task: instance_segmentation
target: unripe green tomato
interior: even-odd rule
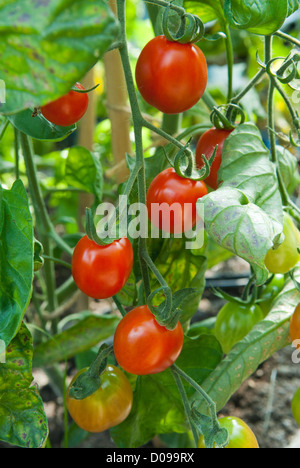
[[[298,425],[300,426],[300,386],[295,393],[293,398],[292,401],[291,408],[293,416]]]
[[[235,417],[224,417],[219,419],[220,427],[228,429],[228,445],[224,448],[259,448],[257,440],[253,432],[250,428],[244,421],[239,418]],[[201,436],[198,443],[198,448],[206,448],[205,445],[203,436]]]
[[[290,271],[300,260],[300,255],[298,251],[300,248],[300,233],[293,221],[291,217],[286,213],[284,214],[283,233],[285,238],[281,245],[276,249],[270,249],[267,254],[265,258],[265,264],[270,273],[280,274],[284,274]]]
[[[272,304],[275,299],[284,287],[285,281],[285,276],[280,274],[276,274],[272,279],[266,286],[263,286],[262,290],[259,296],[259,300],[258,304],[262,311],[265,317],[269,312]]]
[[[219,312],[217,318],[215,326],[215,335],[222,347],[224,353],[226,354],[230,351],[232,347],[242,339],[250,332],[254,325],[264,318],[263,312],[259,306],[255,304],[254,305],[244,304],[232,301],[224,305]]]

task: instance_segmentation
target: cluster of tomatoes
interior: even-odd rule
[[[182,44],[167,40],[165,36],[158,36],[151,40],[142,51],[136,66],[136,83],[141,94],[147,103],[168,114],[184,112],[196,104],[204,93],[207,83],[207,65],[202,51],[194,44]],[[218,145],[209,175],[204,182],[182,177],[171,167],[158,174],[151,183],[147,192],[147,204],[149,219],[160,229],[175,233],[181,233],[194,227],[198,220],[196,201],[208,193],[207,186],[214,190],[218,188],[218,171],[221,164],[223,145],[232,130],[212,128],[201,136],[196,148],[196,165],[199,170],[204,166],[203,156],[209,161]],[[143,305],[130,311],[120,320],[114,335],[114,352],[116,360],[123,370],[133,375],[144,375],[162,372],[173,364],[179,356],[183,345],[184,335],[180,321],[172,331],[161,326],[147,306]],[[134,256],[132,246],[128,238],[124,237],[106,245],[99,245],[85,235],[75,247],[72,260],[72,272],[75,283],[87,296],[97,299],[104,299],[116,295],[125,285],[132,271]],[[132,388],[125,374],[117,367],[110,365],[101,375],[101,385],[95,393],[80,401],[67,396],[67,404],[70,414],[80,427],[90,432],[100,432],[116,425],[125,420],[131,410],[133,397]],[[80,84],[76,83],[75,88],[66,95],[42,107],[41,112],[48,121],[61,126],[69,126],[81,119],[88,107],[88,95]],[[270,272],[285,273],[296,264],[295,246],[298,242],[298,235],[286,217],[284,232],[287,239],[287,246],[283,244],[282,250],[270,251],[266,259],[266,264]],[[220,418],[220,426],[228,428],[229,438],[228,447],[259,448],[256,439],[250,428],[238,418]],[[225,308],[218,317],[217,333],[221,342],[229,336],[236,342],[242,338],[240,331],[228,334],[226,326],[228,313]],[[247,321],[242,334],[263,318],[263,311],[255,304],[251,310],[244,310]],[[291,322],[291,335],[293,339],[300,338],[300,307],[298,307]],[[168,212],[169,224],[164,226],[165,214],[163,208],[155,218],[152,209],[154,205],[179,207]],[[229,315],[232,324],[232,313],[241,316],[240,305],[233,308],[231,303]],[[222,343],[227,353],[234,343]],[[198,447],[205,447],[204,440],[200,438]]]

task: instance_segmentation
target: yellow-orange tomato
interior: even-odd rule
[[[72,380],[67,392],[67,407],[70,414],[73,419],[79,427],[88,432],[96,433],[101,432],[117,425],[124,421],[131,411],[133,396],[132,388],[125,374],[117,367],[109,365],[101,375],[101,385],[96,392],[86,398],[79,400],[69,397],[69,389],[71,385],[79,375],[87,370],[86,368],[79,371]]]
[[[257,440],[253,432],[250,428],[244,421],[239,418],[235,417],[223,417],[219,419],[220,427],[228,429],[229,438],[228,445],[224,448],[259,448]],[[204,442],[203,436],[201,436],[198,444],[198,448],[206,448]]]

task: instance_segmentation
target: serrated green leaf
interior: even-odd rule
[[[33,364],[34,367],[39,367],[50,366],[57,362],[63,361],[72,357],[79,353],[91,348],[112,335],[119,321],[119,317],[107,315],[103,316],[88,315],[77,323],[66,330],[56,335],[52,338],[42,343],[35,348]]]
[[[4,190],[0,185],[0,269],[1,273],[0,282],[1,287],[0,302],[0,338],[7,346],[16,333],[21,323],[31,297],[33,274],[33,223],[29,207],[27,193],[21,180],[17,180],[13,185],[11,190]]]
[[[283,227],[283,215],[281,199],[274,165],[269,159],[269,152],[264,145],[259,131],[253,123],[239,125],[225,141],[223,149],[222,163],[218,175],[223,182],[217,190],[198,200],[199,206],[204,205],[205,226],[212,239],[220,245],[249,262],[253,268],[256,275],[257,284],[263,284],[269,275],[264,263],[267,252],[281,236]]]
[[[285,0],[225,0],[224,9],[227,20],[231,27],[246,30],[253,33],[263,35],[268,35],[277,31],[283,24],[288,14],[288,2]]]
[[[211,0],[184,0],[184,6],[187,10],[187,11],[196,15],[205,23],[217,19],[221,22],[223,22],[225,18],[224,19],[224,14],[222,6],[221,1]]]
[[[222,409],[228,400],[248,377],[253,374],[260,364],[266,360],[277,351],[289,344],[289,322],[292,314],[300,301],[300,293],[295,287],[293,282],[289,281],[283,290],[279,295],[270,312],[265,319],[257,324],[246,337],[233,347],[229,353],[203,383],[203,388],[210,396],[216,404],[218,412]],[[204,402],[199,408],[200,413],[206,410]],[[295,278],[299,280],[299,268]]]
[[[55,99],[67,93],[76,81],[80,80],[86,73],[103,55],[111,43],[118,38],[119,26],[107,2],[103,0],[53,0],[49,1],[33,0],[2,0],[0,4],[0,32],[1,36],[0,49],[1,62],[0,67],[0,78],[6,83],[6,103],[0,107],[2,113],[14,113],[29,108],[37,107]]]
[[[23,323],[17,335],[9,345],[6,350],[5,363],[0,364],[0,439],[13,445],[25,448],[41,448],[45,442],[48,435],[48,426],[42,402],[36,387],[31,386],[32,380],[32,340],[29,331]]]

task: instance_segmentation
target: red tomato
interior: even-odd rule
[[[292,342],[295,342],[297,348],[300,349],[300,303],[296,308],[291,318],[290,323],[290,336],[292,340]],[[296,340],[298,340],[298,343],[296,343]]]
[[[229,439],[228,444],[225,448],[259,448],[257,440],[254,434],[248,425],[244,421],[239,418],[235,417],[223,417],[219,419],[220,426],[228,430]],[[205,445],[203,436],[201,436],[198,444],[198,448],[206,448]]]
[[[68,410],[71,416],[78,426],[86,431],[95,433],[100,432],[115,426],[125,420],[131,411],[133,398],[133,394],[131,386],[127,378],[121,370],[114,366],[110,365],[105,370],[100,376],[101,384],[99,388],[91,395],[83,399],[79,400],[70,397],[68,388],[66,401]],[[70,385],[74,382],[77,377],[88,369],[83,369],[76,374]]]
[[[101,246],[91,240],[85,235],[77,244],[74,250],[72,260],[72,272],[74,280],[79,289],[88,296],[97,299],[102,299],[114,296],[124,287],[131,273],[133,262],[133,250],[130,241],[125,237],[114,241],[112,244]]]
[[[89,98],[87,93],[81,93],[71,90],[69,93],[41,107],[41,113],[47,120],[56,125],[63,126],[70,126],[76,123],[82,118],[86,111],[88,107]],[[80,83],[76,83],[75,87],[80,90],[84,90],[85,89]]]
[[[202,155],[204,155],[208,161],[212,156],[217,144],[218,146],[214,160],[212,164],[209,176],[205,179],[205,183],[212,189],[216,190],[218,186],[218,174],[217,174],[221,164],[223,147],[225,139],[229,136],[232,130],[225,130],[213,128],[204,133],[199,140],[196,149],[196,165],[199,170],[204,166]]]
[[[166,232],[175,233],[181,233],[190,230],[200,220],[197,214],[196,205],[197,200],[208,193],[206,186],[203,181],[195,181],[188,179],[179,176],[173,168],[167,168],[156,176],[151,183],[147,192],[147,206],[149,218],[154,225]]]
[[[124,316],[117,326],[114,337],[114,351],[116,360],[123,369],[131,374],[140,375],[152,374],[161,372],[171,366],[177,359],[182,349],[184,336],[181,324],[178,322],[174,330],[169,330],[158,324],[154,316],[146,305],[135,308]]]
[[[194,106],[202,96],[206,88],[207,82],[207,65],[205,57],[201,50],[195,45],[190,43],[184,44],[167,40],[165,36],[161,35],[150,40],[143,49],[138,59],[135,73],[137,86],[142,96],[146,102],[161,111],[168,114],[174,114],[183,112]]]

